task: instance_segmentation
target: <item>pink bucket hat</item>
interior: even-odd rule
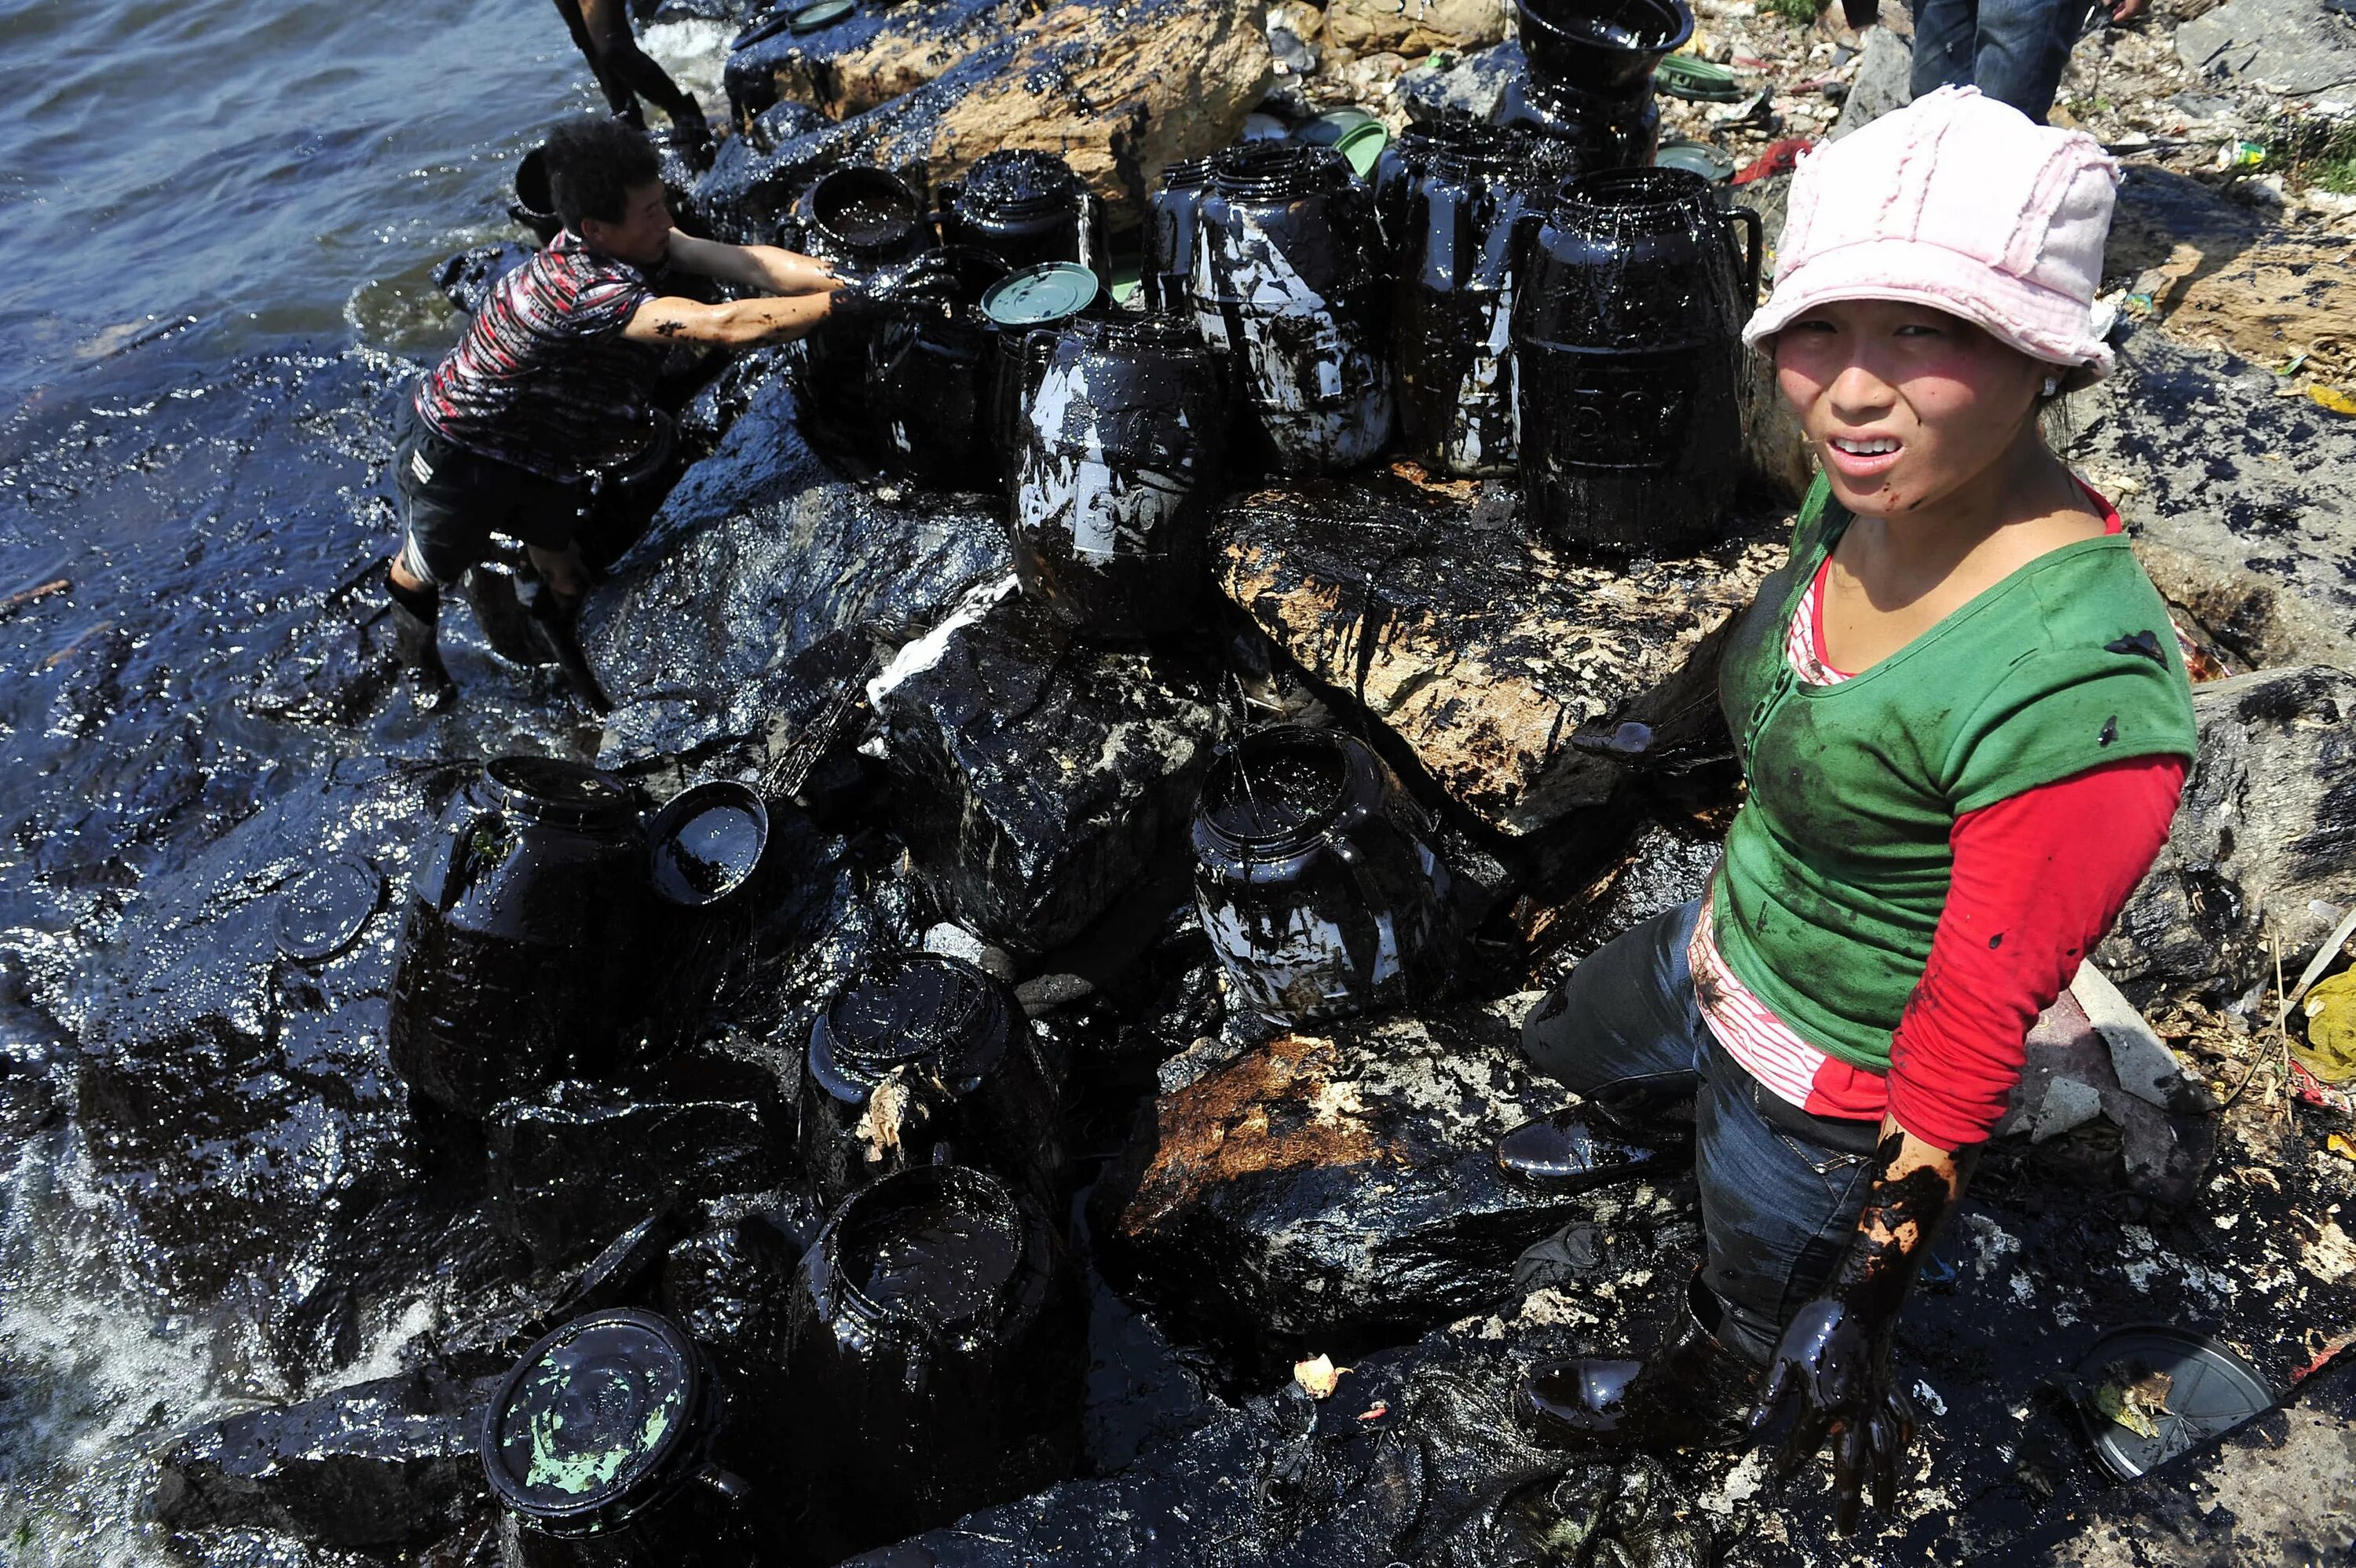
[[[1861,299],[1913,302],[1965,318],[2034,359],[2108,374],[2115,356],[2093,328],[2092,311],[2114,206],[2117,165],[2089,135],[2034,123],[2018,111],[1966,87],[1945,87],[1803,157],[1794,178],[1771,300],[1747,324],[1743,339],[1756,349],[1804,312],[1830,302]]]

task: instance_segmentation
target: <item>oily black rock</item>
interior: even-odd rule
[[[1107,909],[1161,848],[1183,833],[1219,725],[1207,675],[1181,652],[1155,648],[1104,649],[1084,644],[1016,595],[1012,577],[982,583],[936,628],[901,648],[869,690],[884,729],[894,786],[893,824],[907,843],[917,872],[940,905],[982,938],[1017,952],[1039,954],[1068,941]]]

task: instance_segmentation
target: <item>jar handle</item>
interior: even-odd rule
[[[753,1497],[752,1488],[741,1477],[718,1465],[707,1464],[698,1474],[697,1479],[732,1502],[742,1505],[749,1502]]]
[[[1763,258],[1763,220],[1758,210],[1736,205],[1726,211],[1730,222],[1742,226],[1748,230],[1745,278],[1745,312],[1756,308]]]
[[[474,848],[477,836],[487,828],[504,837],[509,829],[504,816],[496,810],[478,806],[469,811],[444,837],[434,862],[420,872],[421,890],[437,913],[446,913],[471,880],[476,858]]]

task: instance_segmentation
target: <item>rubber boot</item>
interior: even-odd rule
[[[1522,1381],[1515,1397],[1517,1418],[1535,1441],[1550,1448],[1632,1447],[1653,1451],[1738,1446],[1747,1440],[1747,1419],[1752,1401],[1758,1369],[1711,1336],[1691,1307],[1700,1286],[1689,1287],[1688,1304],[1668,1342],[1646,1360],[1583,1359],[1539,1367]]]
[[[1553,1193],[1574,1192],[1655,1172],[1663,1165],[1682,1162],[1689,1148],[1689,1140],[1678,1135],[1640,1130],[1612,1116],[1599,1104],[1590,1104],[1559,1111],[1519,1126],[1500,1138],[1494,1150],[1501,1172],[1519,1184]]]
[[[577,639],[580,602],[565,603],[543,585],[530,604],[530,614],[552,658],[581,700],[601,716],[611,712],[612,706]]]
[[[422,592],[404,589],[391,582],[388,570],[387,583],[396,656],[421,707],[436,711],[455,699],[458,692],[438,650],[438,593],[430,590]]]

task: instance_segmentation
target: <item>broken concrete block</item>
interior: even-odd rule
[[[1214,530],[1215,570],[1221,590],[1311,676],[1347,695],[1399,738],[1442,790],[1493,827],[1515,837],[1537,834],[1604,798],[1633,772],[1672,757],[1717,726],[1715,676],[1720,635],[1785,552],[1786,532],[1774,519],[1751,517],[1722,545],[1694,556],[1615,564],[1582,560],[1523,536],[1513,508],[1467,485],[1423,487],[1384,475],[1260,491],[1231,500]]]
[[[2236,997],[2273,975],[2269,938],[2279,943],[2282,966],[2294,976],[2356,899],[2356,677],[2329,668],[2267,670],[2196,687],[2193,699],[2201,747],[2166,847],[2094,958],[2130,1000],[2146,1003],[2158,996]]]
[[[2108,1048],[2114,1072],[2122,1089],[2162,1110],[2174,1113],[2197,1113],[2210,1108],[2206,1093],[2185,1070],[2182,1063],[2122,993],[2093,964],[2083,964],[2068,989]]]
[[[1207,678],[1173,654],[1147,648],[1101,649],[1087,646],[1016,593],[1011,576],[976,588],[939,625],[901,648],[868,688],[894,781],[894,818],[919,876],[958,922],[991,944],[1036,955],[1073,939],[1186,828],[1220,723]]]
[[[455,1381],[419,1372],[358,1384],[295,1405],[246,1412],[208,1424],[180,1438],[166,1453],[152,1502],[156,1519],[179,1530],[247,1527],[284,1531],[331,1548],[392,1548],[425,1542],[449,1531],[488,1492],[477,1450],[481,1405],[490,1397],[493,1381]]]
[[[1507,1130],[1562,1106],[1571,1096],[1529,1065],[1518,1049],[1521,998],[1419,1019],[1398,1018],[1277,1037],[1158,1099],[1128,1157],[1098,1187],[1093,1227],[1102,1264],[1210,1340],[1272,1357],[1278,1346],[1386,1343],[1490,1305],[1509,1291],[1518,1253],[1572,1219],[1597,1217],[1637,1202],[1633,1187],[1566,1197],[1521,1189],[1501,1175],[1492,1146]]]

